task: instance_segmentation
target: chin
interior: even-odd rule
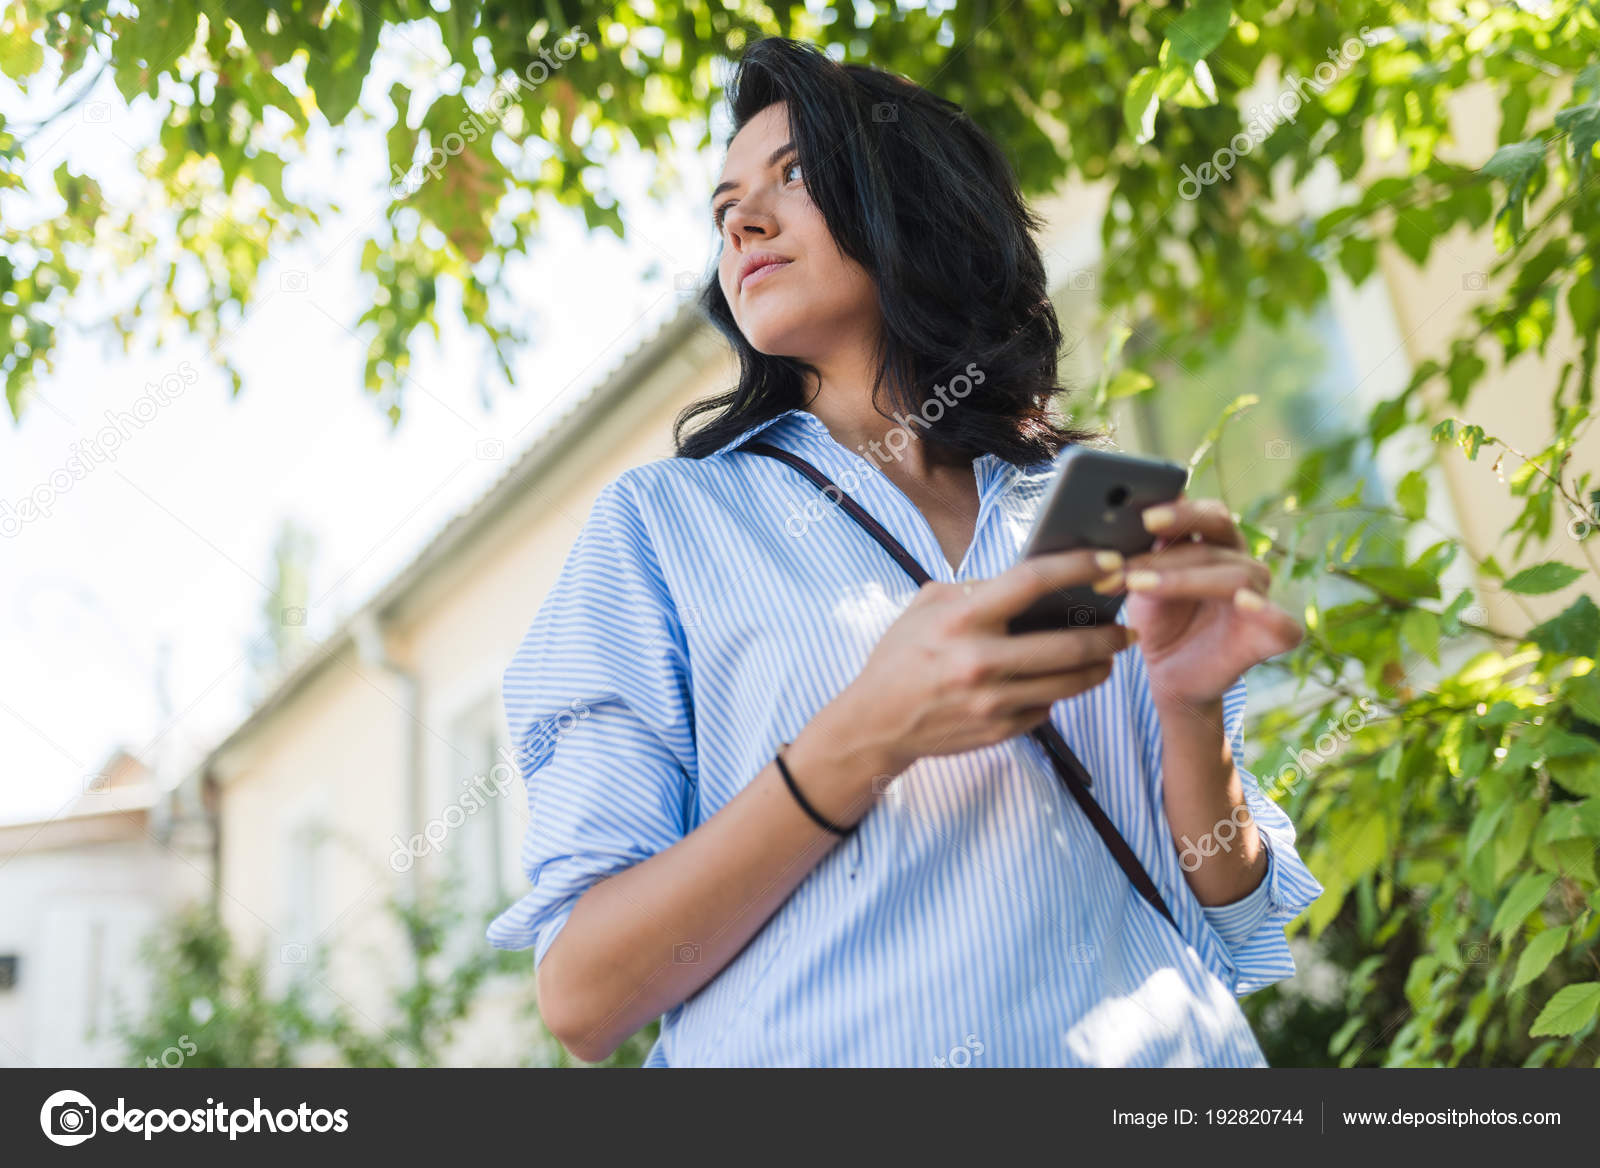
[[[740,322],[741,331],[750,345],[759,352],[769,356],[792,356],[804,346],[802,338],[811,331],[795,320],[778,313],[759,312]]]

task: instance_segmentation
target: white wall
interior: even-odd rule
[[[0,1066],[96,1066],[143,1065],[126,1057],[113,1030],[118,1008],[138,1008],[148,997],[148,978],[138,957],[139,942],[188,882],[186,867],[152,839],[88,844],[16,854],[0,870],[0,954],[16,954],[20,959],[16,988],[0,992]]]

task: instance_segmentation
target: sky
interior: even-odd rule
[[[0,513],[57,476],[47,516],[0,526],[0,821],[46,819],[76,798],[118,746],[176,777],[248,712],[252,683],[246,647],[259,634],[279,524],[293,518],[317,540],[305,626],[313,640],[328,634],[508,468],[565,402],[601,378],[684,302],[674,276],[705,271],[715,240],[704,205],[722,162],[719,149],[677,155],[681,186],[659,201],[645,194],[650,168],[638,157],[624,159],[606,177],[619,198],[631,239],[586,231],[580,215],[550,206],[539,245],[509,283],[531,342],[519,355],[510,389],[487,371],[482,345],[457,325],[417,345],[398,430],[361,385],[365,346],[349,331],[364,307],[358,271],[362,221],[376,210],[386,171],[382,124],[356,135],[352,155],[340,162],[319,138],[314,178],[342,194],[348,212],[310,241],[274,252],[260,274],[255,307],[222,347],[245,377],[238,399],[203,343],[188,338],[125,353],[94,336],[63,333],[54,371],[43,376],[20,424],[0,423]],[[50,174],[63,159],[96,175],[114,201],[138,193],[132,156],[155,135],[153,112],[125,104],[107,76],[81,107],[29,144],[28,190],[51,190]],[[365,93],[382,93],[399,76],[421,89],[438,46],[390,32]],[[61,103],[56,93],[23,95],[0,78],[0,109],[11,123],[34,121]],[[120,425],[120,442],[77,481],[60,474],[73,454],[111,425]]]

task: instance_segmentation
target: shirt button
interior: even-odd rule
[[[1066,832],[1059,827],[1054,829],[1054,834],[1057,840],[1064,845],[1068,842],[1068,837]]]

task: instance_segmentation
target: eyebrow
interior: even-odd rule
[[[784,144],[771,153],[766,160],[766,167],[774,166],[785,155],[795,150],[795,146],[792,141]],[[724,181],[717,186],[710,195],[709,202],[714,202],[719,195],[725,191],[736,187],[738,183],[731,181]]]

